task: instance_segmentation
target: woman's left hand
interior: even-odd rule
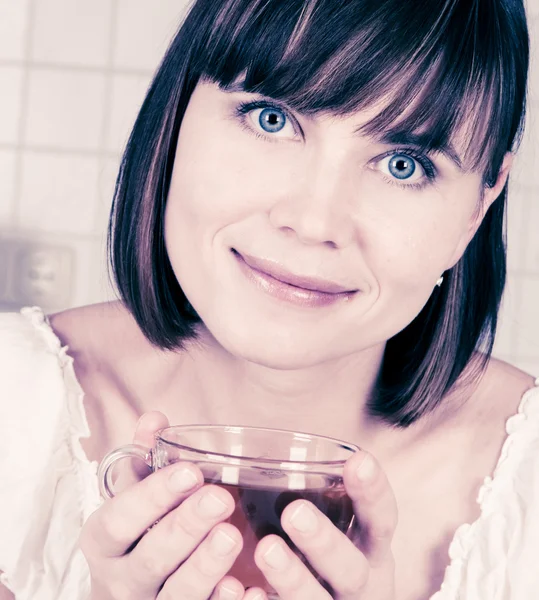
[[[337,529],[312,503],[304,500],[293,501],[284,511],[281,519],[283,527],[292,540],[305,556],[312,567],[332,588],[333,596],[324,589],[301,560],[295,555],[281,538],[270,534],[259,542],[255,554],[256,564],[283,600],[395,600],[394,561],[391,549],[391,543],[397,523],[397,507],[395,498],[386,476],[377,461],[368,453],[361,451],[353,455],[346,463],[344,473],[345,488],[353,503],[356,520],[350,538]]]

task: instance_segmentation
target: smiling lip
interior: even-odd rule
[[[330,294],[349,294],[356,291],[333,282],[313,277],[309,277],[297,276],[286,271],[278,264],[268,260],[254,257],[246,254],[241,254],[234,250],[250,267],[283,283],[305,290]]]
[[[322,307],[332,305],[338,302],[349,300],[359,290],[351,290],[333,282],[314,278],[298,277],[283,270],[274,263],[263,259],[256,259],[248,255],[243,255],[232,249],[234,255],[242,271],[246,276],[256,287],[274,297],[302,307]],[[310,289],[314,286],[318,289]],[[334,291],[324,291],[329,289]],[[324,288],[323,292],[320,288]]]

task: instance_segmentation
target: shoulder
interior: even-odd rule
[[[510,598],[530,598],[538,577],[537,569],[530,567],[535,563],[539,544],[539,380],[509,364],[492,359],[474,395],[470,399],[475,412],[469,413],[473,443],[468,446],[467,464],[480,466],[474,473],[491,473],[488,477],[476,478],[479,491],[474,495],[480,507],[480,517],[470,525],[466,524],[459,528],[450,548],[452,561],[446,572],[445,585],[459,590],[467,597],[475,597],[478,586],[488,580],[494,581],[500,589],[511,589]]]
[[[516,413],[525,395],[528,391],[536,389],[536,379],[531,375],[506,362],[493,358],[490,361],[478,390],[486,407],[490,407],[494,412],[497,408],[503,412],[512,411]]]
[[[106,451],[113,447],[129,442],[136,423],[141,413],[141,390],[138,377],[148,377],[148,357],[150,344],[143,335],[131,314],[120,301],[73,308],[50,316],[50,321],[53,329],[73,361],[76,378],[84,393],[84,407],[91,438],[85,441],[85,449],[88,456],[95,460],[100,460]]]
[[[74,360],[78,378],[88,383],[87,391],[91,393],[95,384],[127,389],[134,371],[147,363],[148,356],[152,351],[151,344],[144,336],[133,317],[121,302],[109,302],[75,308],[51,315],[49,319],[56,335]]]
[[[456,386],[447,398],[447,412],[442,413],[441,426],[454,431],[460,431],[468,441],[475,457],[483,457],[486,462],[484,466],[485,472],[490,472],[495,463],[494,460],[499,454],[507,435],[507,422],[521,411],[525,398],[531,394],[537,397],[537,403],[539,408],[539,387],[536,387],[534,377],[509,364],[492,357],[480,377],[469,377]]]
[[[517,413],[525,395],[528,391],[536,389],[535,378],[514,366],[492,357],[480,378],[472,381],[469,386],[462,386],[464,403],[459,416],[467,425],[471,425],[474,429],[481,428],[489,435],[492,430],[505,432],[505,425],[508,419]]]
[[[92,357],[102,360],[112,355],[117,345],[127,338],[132,337],[133,330],[137,329],[131,316],[120,302],[108,302],[74,308],[50,315],[49,320],[55,333],[64,346],[69,346],[71,354],[78,354],[88,359]]]
[[[522,412],[527,399],[533,396],[536,401],[531,403],[539,409],[539,390],[533,377],[508,363],[492,358],[482,376],[475,385],[471,394],[466,401],[459,418],[460,424],[464,430],[469,432],[474,456],[483,457],[488,467],[484,472],[491,472],[507,438],[509,423]],[[539,410],[535,410],[536,416],[532,418],[539,422]],[[528,409],[533,406],[529,404]]]
[[[536,389],[536,380],[529,374],[512,365],[491,357],[486,367],[477,377],[472,370],[453,389],[446,398],[445,410],[442,414],[442,422],[457,426],[485,424],[496,427],[517,412],[526,392]]]
[[[129,372],[136,357],[142,353],[148,344],[129,311],[119,302],[109,302],[74,308],[51,315],[49,319],[53,330],[63,346],[67,347],[69,354],[74,360],[78,379],[91,380],[91,387],[96,380],[113,382],[121,379],[121,372],[124,367]]]

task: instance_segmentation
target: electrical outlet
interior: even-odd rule
[[[72,291],[72,277],[74,269],[74,252],[69,248],[14,240],[7,243],[3,243],[0,249],[4,266],[0,270],[0,298],[4,304],[17,306],[30,305],[38,305],[45,309],[58,309],[68,305]]]

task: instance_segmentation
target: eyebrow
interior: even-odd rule
[[[294,109],[284,101],[276,99],[258,92],[253,92],[246,90],[244,86],[244,82],[233,82],[225,86],[221,87],[221,90],[226,93],[244,93],[254,95],[259,97],[264,100],[272,102],[276,102],[282,105],[286,109],[293,113],[298,111]]]
[[[462,160],[459,156],[454,147],[449,141],[447,144],[433,146],[429,135],[398,131],[387,131],[380,137],[368,136],[372,141],[387,145],[405,146],[412,147],[425,152],[432,152],[441,154],[455,164],[459,171],[463,172],[465,171]],[[268,100],[272,100],[272,98],[256,92],[247,92],[244,86],[244,82],[233,82],[225,87],[221,88],[224,92],[231,93],[252,93]],[[362,135],[361,131],[364,125],[355,131],[355,134]],[[292,109],[282,102],[281,103],[286,108]]]

